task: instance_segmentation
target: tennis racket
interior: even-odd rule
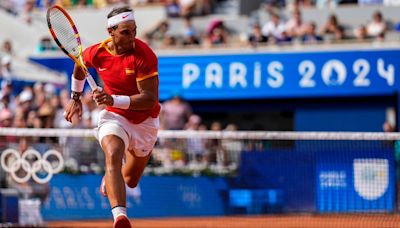
[[[84,72],[87,78],[89,84],[92,90],[96,89],[101,90],[103,89],[97,86],[95,81],[88,71],[88,70],[83,61],[82,50],[82,46],[80,36],[76,27],[72,19],[68,13],[61,7],[57,5],[54,5],[47,10],[47,23],[51,34],[53,38],[61,50],[73,60]]]

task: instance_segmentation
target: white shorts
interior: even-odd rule
[[[155,144],[157,139],[157,135],[159,127],[159,118],[154,118],[150,117],[146,119],[146,120],[139,124],[134,124],[130,122],[124,117],[120,115],[106,110],[102,110],[99,115],[99,119],[98,123],[97,134],[100,145],[103,138],[108,135],[113,135],[117,136],[122,139],[125,145],[125,150],[134,151],[135,155],[139,157],[143,157],[148,155],[152,150]]]

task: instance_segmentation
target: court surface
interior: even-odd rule
[[[281,216],[257,216],[235,217],[207,217],[185,218],[168,218],[146,219],[135,219],[131,221],[134,228],[209,228],[251,228],[266,227],[298,228],[302,227],[321,228],[326,228],[367,227],[376,227],[393,228],[400,227],[400,215],[312,215],[295,215],[291,216],[283,215]],[[59,228],[63,227],[74,228],[83,227],[87,228],[92,227],[97,228],[112,227],[112,221],[58,221],[56,222],[49,222],[47,227],[55,227]]]

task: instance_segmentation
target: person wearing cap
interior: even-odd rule
[[[14,114],[11,110],[7,108],[4,108],[0,110],[0,128],[14,127],[13,126]],[[17,137],[8,135],[9,136],[0,136],[0,150],[6,149],[9,145],[9,143],[16,143],[17,141]]]
[[[107,108],[99,113],[98,130],[98,140],[104,152],[106,164],[105,173],[100,189],[102,193],[108,197],[114,219],[114,227],[131,227],[126,211],[126,185],[131,188],[136,187],[146,166],[157,138],[159,123],[158,117],[160,110],[160,105],[158,101],[158,61],[157,57],[147,44],[136,38],[137,28],[133,10],[126,6],[113,9],[107,16],[107,28],[110,38],[86,49],[83,54],[84,61],[87,67],[95,68],[104,83],[104,89],[94,89],[93,98],[98,105],[103,105]],[[81,68],[75,65],[71,86],[72,92],[71,99],[65,109],[65,119],[71,122],[75,114],[82,118],[82,103],[80,99],[85,84],[85,76]],[[121,162],[125,158],[125,163]]]

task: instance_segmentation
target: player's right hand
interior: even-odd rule
[[[82,115],[82,103],[80,100],[76,101],[72,99],[68,102],[68,103],[65,108],[64,116],[67,121],[72,123],[74,115],[78,115],[79,120],[81,119]]]

